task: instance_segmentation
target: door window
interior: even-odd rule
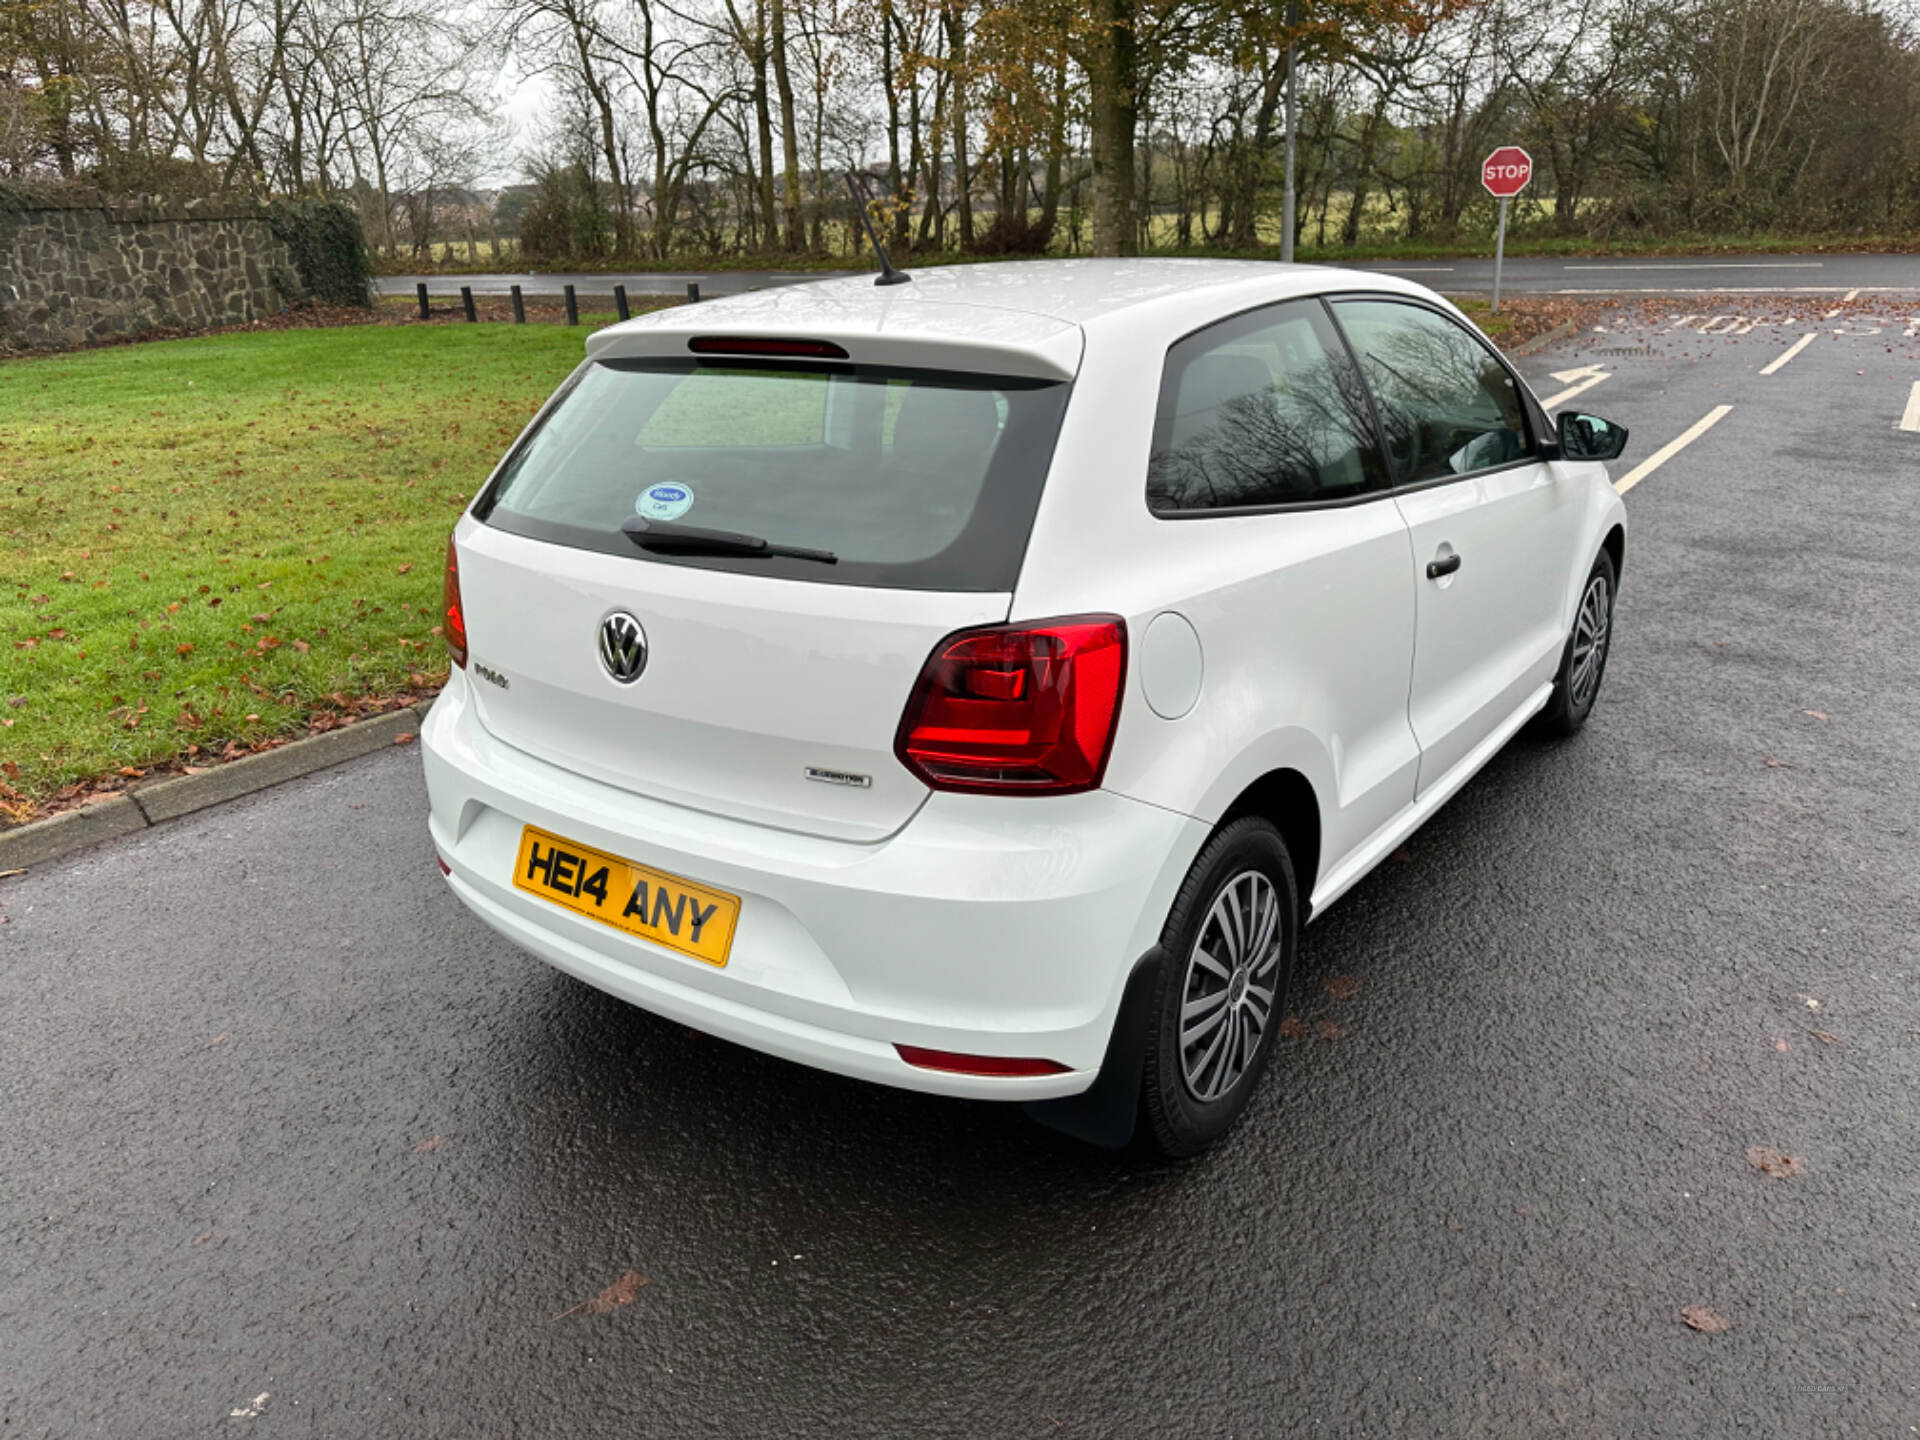
[[[1152,512],[1163,515],[1342,500],[1384,487],[1387,477],[1375,443],[1364,386],[1319,301],[1307,300],[1269,307],[1213,325],[1176,343],[1169,351],[1163,375],[1148,471],[1147,495]]]
[[[1449,317],[1419,306],[1376,300],[1335,301],[1334,310],[1370,382],[1398,480],[1403,484],[1466,474],[1506,465],[1535,454],[1517,381],[1482,343]]]

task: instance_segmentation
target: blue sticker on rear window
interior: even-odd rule
[[[676,483],[660,483],[649,487],[635,500],[636,513],[649,519],[674,520],[687,513],[694,505],[694,494],[688,486]]]

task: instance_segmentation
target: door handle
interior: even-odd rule
[[[1453,573],[1462,567],[1462,556],[1457,552],[1430,562],[1426,567],[1426,575],[1429,580],[1436,580]]]

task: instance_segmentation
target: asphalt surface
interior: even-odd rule
[[[912,1096],[821,1076],[662,1023],[550,970],[490,935],[443,890],[427,838],[417,753],[401,747],[0,883],[0,1436],[1001,1435],[1910,1436],[1920,1410],[1920,729],[1913,657],[1920,652],[1920,433],[1895,429],[1920,368],[1907,312],[1868,319],[1861,308],[1740,331],[1753,316],[1609,324],[1529,363],[1544,396],[1555,373],[1601,367],[1579,404],[1632,427],[1626,471],[1723,404],[1733,410],[1636,485],[1616,648],[1594,721],[1570,743],[1516,742],[1397,855],[1309,930],[1294,1008],[1306,1033],[1284,1045],[1242,1128],[1215,1154],[1179,1167],[1085,1150],[999,1108]],[[1750,1146],[1794,1156],[1802,1173],[1775,1179],[1748,1162]],[[578,1309],[630,1272],[646,1280],[625,1305]],[[1819,337],[1772,377],[1757,372],[1807,331]],[[1688,1305],[1726,1317],[1724,1334],[1683,1326]]]
[[[1920,255],[1820,254],[1804,255],[1507,259],[1502,274],[1503,293],[1615,294],[1729,293],[1830,294],[1920,291]],[[381,295],[413,296],[423,280],[433,296],[457,295],[463,284],[479,295],[505,295],[517,283],[527,296],[556,297],[571,283],[581,297],[610,298],[614,284],[623,284],[631,295],[684,294],[689,283],[697,283],[704,298],[813,280],[856,272],[689,271],[669,273],[420,275],[380,277],[374,284]],[[1480,294],[1492,290],[1493,262],[1489,259],[1407,261],[1403,264],[1358,261],[1350,268],[1402,275],[1449,294]]]

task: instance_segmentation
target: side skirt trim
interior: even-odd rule
[[[1309,913],[1316,919],[1461,789],[1552,697],[1553,682],[1542,683],[1498,728],[1464,756],[1428,790],[1395,815],[1372,836],[1327,873],[1311,898]]]

